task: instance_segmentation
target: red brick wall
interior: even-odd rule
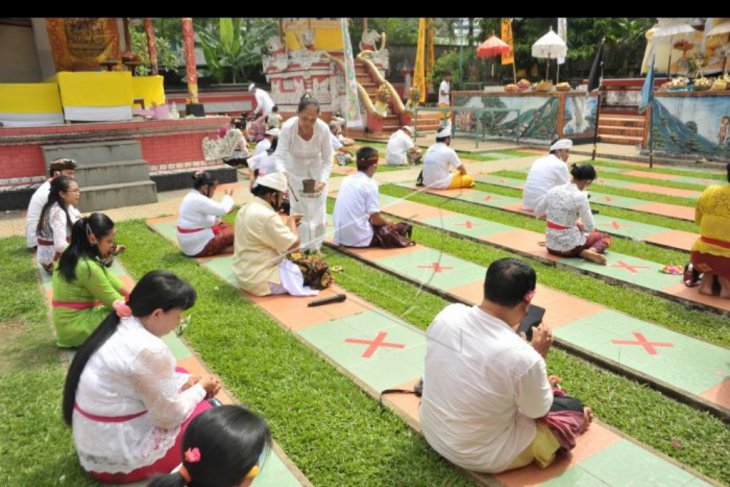
[[[0,146],[0,179],[45,175],[47,171],[43,159],[42,152],[39,145],[22,145]]]
[[[200,161],[204,159],[202,148],[202,141],[204,137],[217,137],[216,133],[212,132],[210,133],[186,134],[152,137],[138,138],[141,145],[143,158],[151,165],[195,161]]]

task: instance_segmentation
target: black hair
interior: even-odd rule
[[[47,223],[47,219],[50,208],[57,203],[64,212],[67,219],[67,226],[71,227],[71,219],[66,205],[61,198],[60,193],[68,191],[72,182],[76,182],[75,178],[65,175],[61,175],[54,178],[51,182],[48,200],[41,211],[36,229],[38,235]]]
[[[318,114],[320,111],[320,104],[318,100],[314,96],[310,94],[306,94],[300,99],[297,110],[299,114],[305,110],[307,106],[313,105],[316,109]]]
[[[512,258],[504,258],[492,262],[487,270],[484,285],[484,298],[489,301],[500,305],[512,307],[520,303],[530,291],[534,290],[536,286],[536,274],[533,268],[526,263],[520,260]]]
[[[368,146],[364,146],[357,150],[356,155],[356,161],[357,169],[361,171],[365,171],[370,167],[369,163],[367,166],[362,166],[358,163],[361,161],[365,161],[379,156],[377,149]]]
[[[211,176],[209,172],[205,171],[197,172],[192,175],[193,182],[193,188],[197,190],[204,186],[214,186],[218,184],[218,180]]]
[[[187,484],[180,473],[173,473],[155,478],[149,483],[147,487],[182,487],[186,485],[193,487],[230,487],[240,484],[252,468],[258,464],[260,456],[271,448],[271,433],[265,421],[253,413],[240,406],[226,405],[208,410],[195,417],[188,426],[183,437],[182,450],[197,449],[200,456],[199,461],[189,462],[183,457],[183,464],[192,480]]]
[[[128,304],[134,317],[146,317],[160,307],[165,313],[174,308],[188,309],[194,305],[196,298],[196,291],[185,281],[167,271],[155,270],[144,275],[136,285],[129,296]],[[100,324],[96,329],[77,351],[69,368],[64,387],[63,396],[63,419],[71,427],[77,389],[83,371],[86,365],[95,352],[116,332],[120,319],[113,310]]]
[[[271,145],[269,149],[267,150],[267,154],[270,155],[274,154],[278,145],[278,136],[274,136],[272,140],[271,141]]]
[[[451,71],[447,70],[443,72],[443,77],[450,76],[452,75]]]
[[[577,164],[573,163],[570,167],[570,172],[574,179],[579,180],[592,180],[596,179],[597,175],[595,169],[592,165],[587,163],[583,164]]]
[[[437,143],[447,141],[445,140],[449,138],[452,136],[439,137],[439,132],[441,132],[447,129],[449,127],[447,126],[443,126],[438,128],[436,133],[436,137],[435,139]]]
[[[101,255],[97,244],[91,244],[88,237],[92,233],[97,241],[106,236],[111,232],[114,227],[114,223],[106,214],[95,212],[88,216],[81,218],[74,223],[71,233],[71,242],[60,256],[58,270],[60,274],[66,281],[71,282],[76,279],[76,267],[81,257],[85,256],[92,259],[101,259]]]
[[[75,170],[77,166],[76,162],[72,159],[68,158],[58,158],[53,160],[49,166],[49,176],[54,177],[54,172],[61,172],[64,170]]]
[[[274,105],[272,108],[272,112],[278,112],[279,108],[278,109],[278,105]]]

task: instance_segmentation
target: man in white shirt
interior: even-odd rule
[[[334,162],[341,166],[344,166],[352,162],[354,158],[352,152],[345,147],[340,137],[341,131],[341,126],[337,121],[332,121],[329,123],[330,135],[330,139],[334,155],[333,163]]]
[[[275,103],[267,92],[261,89],[256,87],[254,83],[251,83],[248,89],[249,93],[254,94],[257,106],[254,111],[254,115],[262,114],[263,116],[268,117],[272,112],[272,110],[275,105]]]
[[[446,71],[443,75],[443,79],[440,84],[439,89],[438,103],[438,107],[450,107],[450,84],[452,80],[452,76],[450,71]],[[450,119],[450,112],[444,112],[443,120],[447,120]]]
[[[67,158],[57,158],[51,162],[49,169],[50,178],[39,186],[32,196],[27,210],[26,219],[26,244],[27,248],[32,249],[37,246],[37,240],[36,231],[40,215],[43,207],[48,200],[50,189],[52,179],[60,175],[74,176],[77,165],[73,159]]]
[[[429,147],[423,159],[422,183],[429,189],[442,189],[469,188],[474,186],[475,182],[467,173],[463,164],[454,150],[450,148],[451,136],[451,128],[448,126],[439,128],[436,134],[436,143]],[[455,168],[456,172],[451,173],[449,169],[451,167]]]
[[[541,158],[534,161],[529,171],[523,190],[523,208],[530,211],[534,210],[550,189],[569,183],[570,178],[567,166],[567,162],[572,144],[571,139],[559,139],[550,146],[549,155]]]
[[[340,186],[333,212],[335,231],[334,240],[336,244],[351,247],[368,247],[376,246],[387,248],[410,245],[411,225],[404,223],[394,223],[384,218],[380,212],[378,183],[372,179],[377,169],[379,156],[376,149],[369,147],[363,147],[357,151],[357,173],[347,176]],[[388,235],[394,232],[405,238],[400,238]]]
[[[536,274],[529,265],[516,259],[500,259],[489,265],[484,284],[484,298],[481,304],[470,307],[460,304],[451,304],[438,314],[426,332],[427,344],[422,402],[420,408],[420,424],[425,438],[436,451],[453,463],[465,469],[481,472],[499,472],[524,466],[535,460],[543,468],[551,464],[558,449],[571,449],[575,444],[575,437],[586,429],[591,419],[591,411],[575,399],[566,396],[569,406],[565,409],[546,374],[545,358],[553,341],[552,332],[544,323],[534,328],[531,344],[515,332],[526,315],[535,292]],[[559,423],[563,429],[554,425],[568,415],[572,421]],[[572,446],[565,441],[569,435]]]
[[[396,165],[419,164],[422,155],[420,148],[415,147],[412,137],[415,129],[412,126],[405,125],[400,129],[396,131],[390,136],[386,149],[386,163],[389,165]]]

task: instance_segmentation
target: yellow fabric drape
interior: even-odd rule
[[[161,75],[154,76],[140,76],[132,77],[131,82],[132,80],[133,99],[144,98],[145,102],[145,107],[151,107],[153,102],[158,105],[161,105],[165,103],[165,96],[163,83],[164,79]]]
[[[434,33],[433,18],[428,18],[426,22],[426,55],[427,55],[425,67],[425,75],[427,79],[431,76],[435,63]]]
[[[426,18],[420,18],[417,45],[417,49],[414,72],[413,86],[419,89],[421,93],[419,100],[422,103],[426,101],[426,89],[425,66],[425,52],[426,22]]]
[[[510,18],[501,18],[501,37],[502,41],[508,44],[510,48],[509,52],[507,54],[503,54],[501,64],[503,65],[510,64],[514,64],[514,50],[512,29],[511,20]]]
[[[64,106],[79,107],[109,107],[126,105],[131,107],[133,99],[132,80],[131,72],[127,71],[117,72],[60,72],[56,74],[60,88],[62,102]]]
[[[6,84],[0,84],[0,113],[62,113],[61,100],[57,83],[10,83]]]

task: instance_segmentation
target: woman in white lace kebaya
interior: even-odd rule
[[[212,406],[205,399],[214,396],[220,388],[219,380],[211,376],[200,377],[192,376],[175,367],[175,359],[165,343],[159,338],[176,329],[182,311],[192,307],[197,294],[189,284],[167,271],[152,271],[142,278],[131,293],[127,303],[115,301],[114,309],[76,353],[68,374],[64,390],[63,411],[64,420],[72,427],[74,440],[81,465],[91,476],[103,482],[118,483],[136,482],[158,474],[170,472],[180,463],[183,433],[191,419]]]
[[[80,219],[81,213],[75,208],[80,198],[80,192],[78,184],[73,177],[62,175],[54,178],[51,183],[48,200],[41,211],[36,231],[37,235],[37,260],[48,273],[52,273],[53,267],[60,255],[70,242],[71,228],[76,220]]]
[[[588,187],[596,177],[596,172],[593,166],[589,164],[571,164],[572,182],[551,189],[539,203],[534,211],[536,218],[546,215],[547,225],[546,237],[548,253],[564,257],[571,257],[580,256],[585,259],[606,266],[606,258],[603,254],[612,242],[610,236],[596,231],[586,191]]]

